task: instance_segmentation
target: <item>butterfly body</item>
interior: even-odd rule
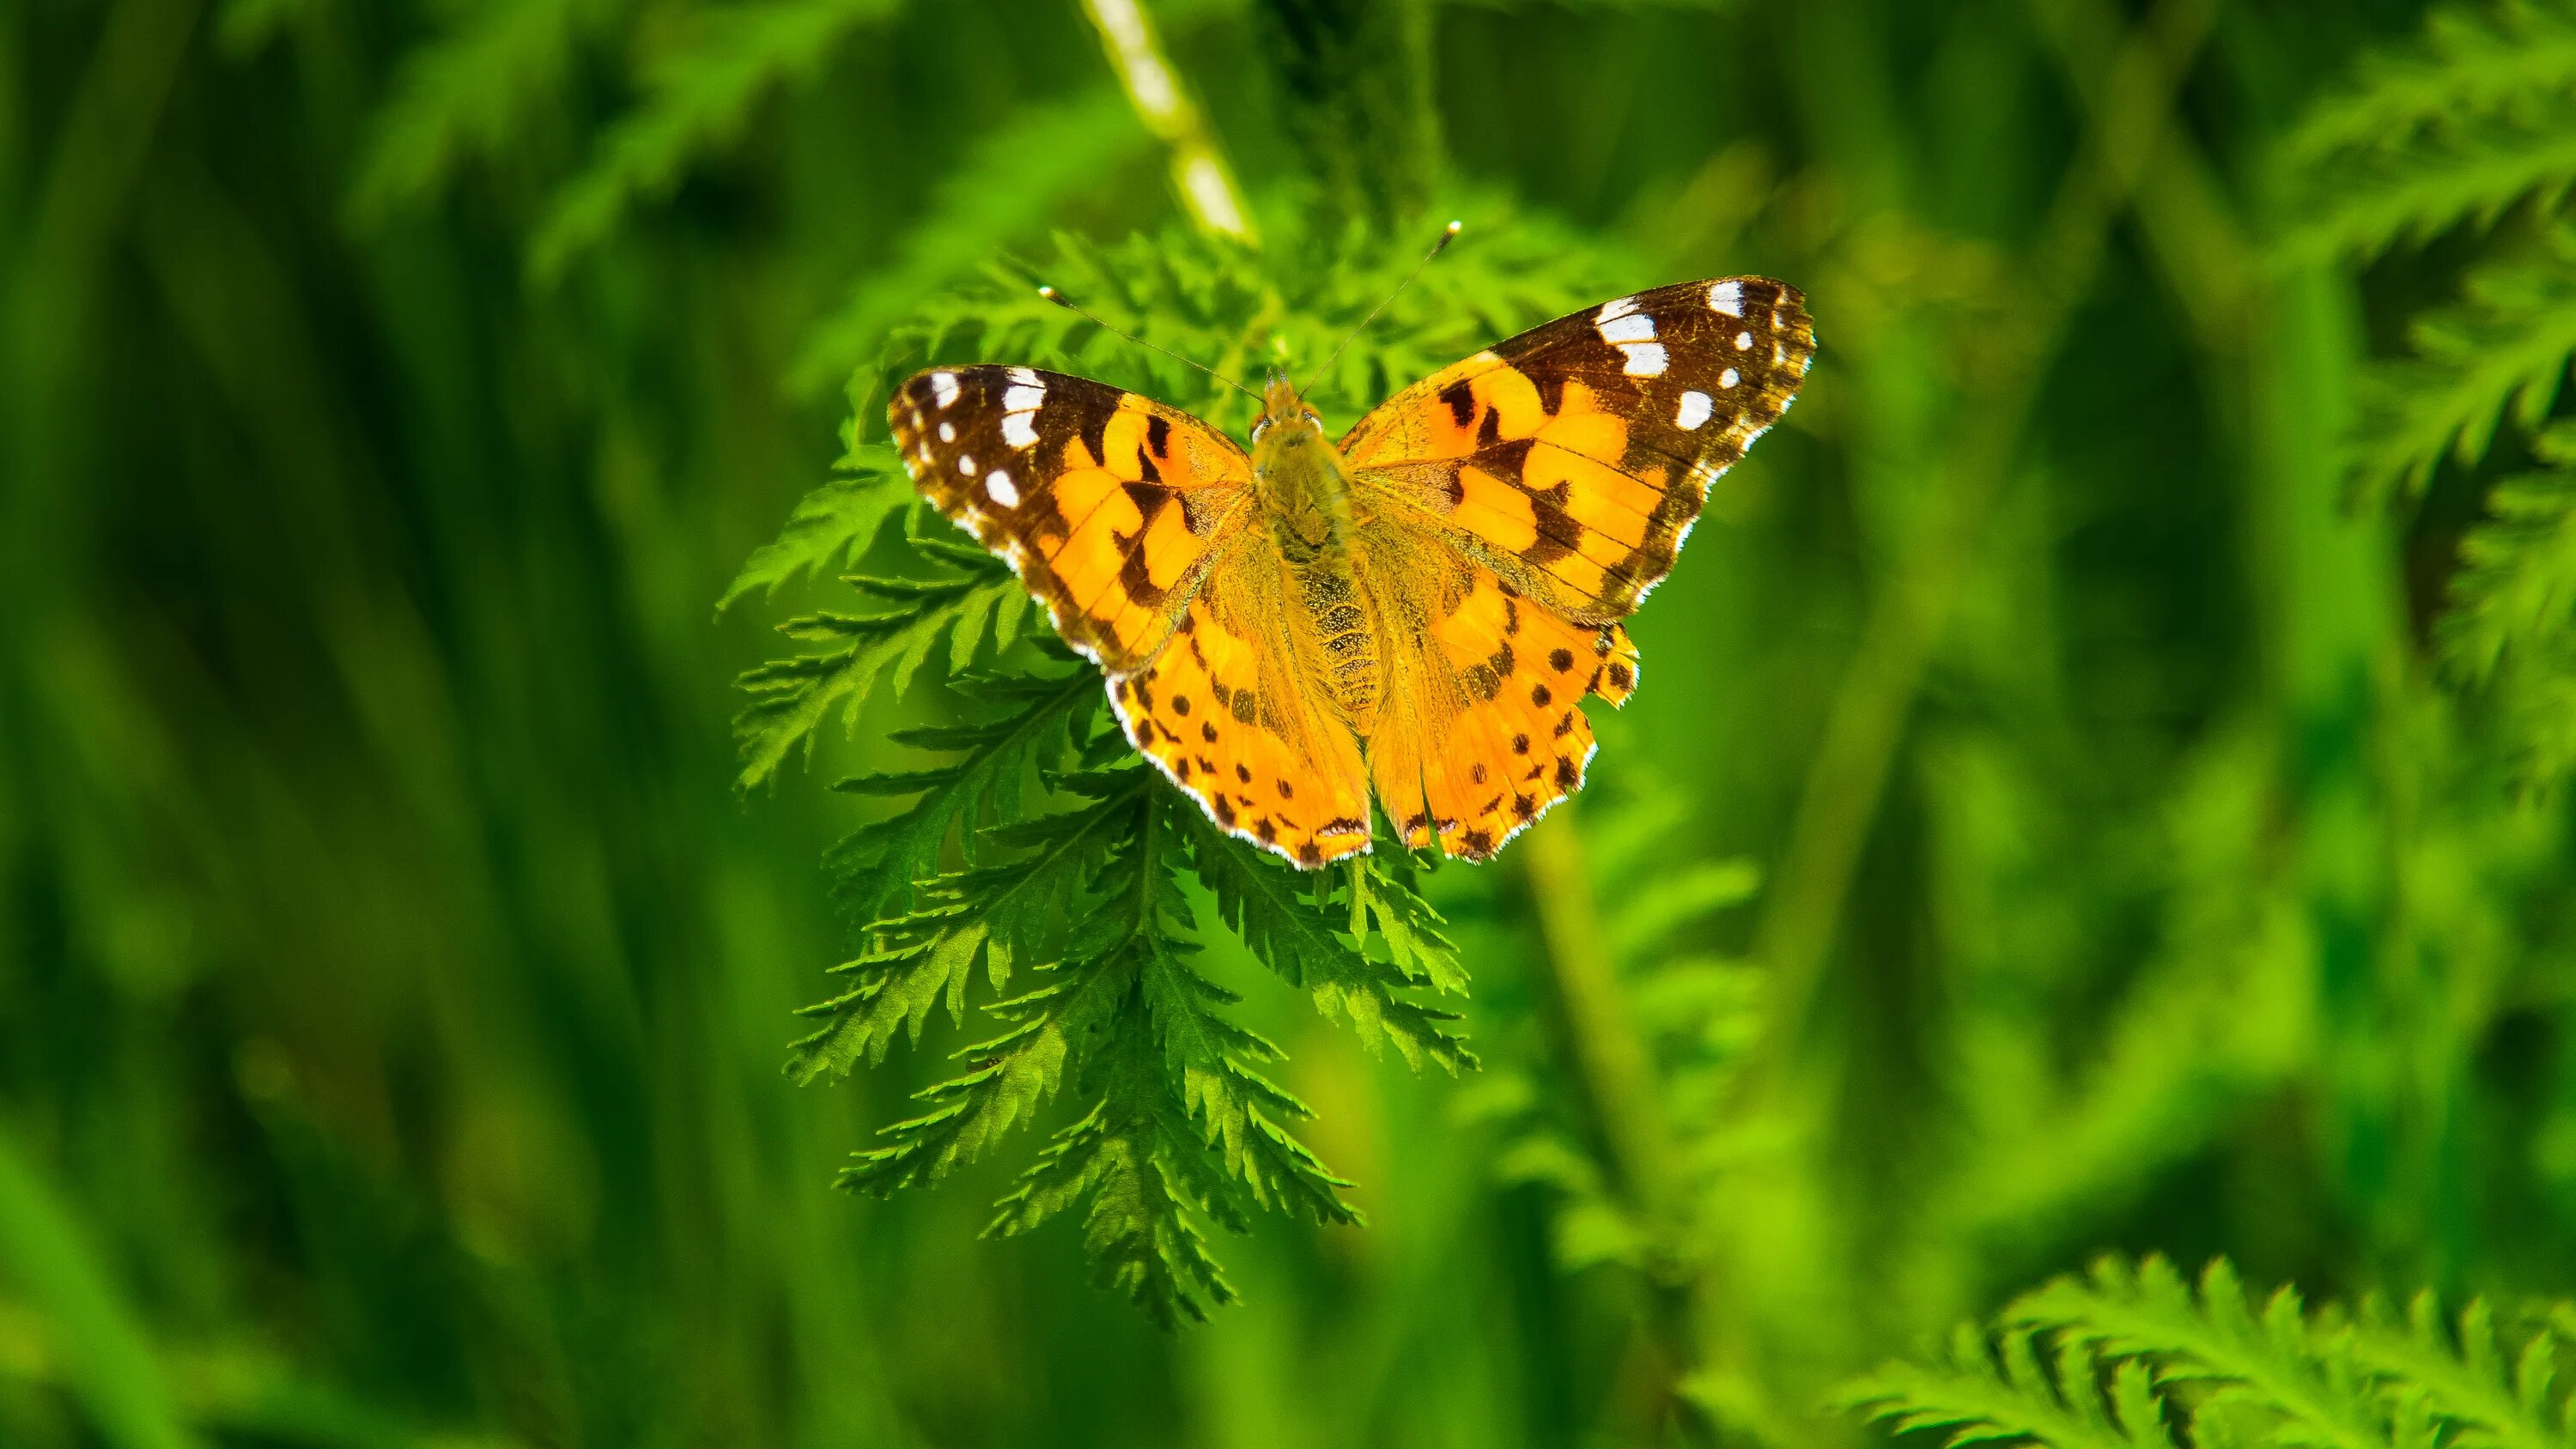
[[[1788,407],[1813,355],[1813,332],[1794,288],[1751,276],[1657,288],[1542,326],[1403,389],[1336,442],[1284,376],[1271,377],[1248,452],[1189,414],[1081,378],[997,365],[931,370],[898,388],[888,416],[915,483],[942,511],[1011,563],[1072,645],[1100,664],[1127,736],[1222,827],[1309,868],[1368,848],[1373,800],[1407,844],[1480,860],[1580,784],[1594,744],[1580,699],[1623,703],[1636,684],[1636,652],[1619,623],[1669,569],[1713,479]]]
[[[1301,628],[1310,632],[1325,661],[1325,677],[1342,719],[1363,738],[1371,731],[1383,664],[1354,545],[1361,524],[1354,511],[1351,481],[1342,456],[1285,374],[1273,373],[1264,392],[1264,415],[1255,427],[1250,458],[1254,493],[1264,523],[1239,546],[1257,553],[1266,541],[1286,569]]]

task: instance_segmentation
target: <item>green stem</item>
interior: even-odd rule
[[[1084,10],[1101,36],[1106,53],[1139,117],[1169,149],[1174,186],[1186,210],[1201,229],[1254,244],[1258,239],[1240,190],[1205,118],[1171,64],[1139,0],[1084,0]]]
[[[1516,854],[1540,929],[1546,990],[1572,1095],[1582,1112],[1611,1196],[1620,1202],[1645,1236],[1652,1311],[1649,1326],[1665,1375],[1664,1403],[1675,1410],[1683,1404],[1675,1389],[1699,1368],[1703,1341],[1696,1325],[1711,1322],[1706,1256],[1690,1252],[1689,1204],[1680,1178],[1659,1075],[1606,941],[1572,800],[1559,802],[1520,844]]]
[[[1756,1091],[1776,1090],[1781,1070],[1809,1019],[1853,877],[1889,778],[1911,706],[2008,481],[2047,373],[2098,267],[2112,223],[2134,194],[2172,127],[2172,95],[2209,29],[2214,0],[2168,0],[2134,33],[2104,84],[2085,152],[2057,197],[2033,248],[2021,324],[2002,339],[2000,377],[1980,403],[1960,414],[1973,422],[1952,464],[1945,516],[1877,598],[1810,765],[1774,891],[1756,933],[1756,954],[1772,972],[1774,1011],[1746,1081]]]
[[[1658,1219],[1671,1202],[1669,1131],[1661,1113],[1658,1081],[1621,981],[1608,953],[1571,800],[1555,805],[1545,823],[1531,830],[1517,851],[1544,945],[1546,966],[1580,1100],[1594,1130],[1613,1189],[1647,1220]]]

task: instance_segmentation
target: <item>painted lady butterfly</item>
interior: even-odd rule
[[[1740,277],[1660,287],[1549,323],[1436,373],[1388,399],[1335,444],[1284,376],[1271,376],[1248,452],[1191,415],[1091,380],[991,364],[926,371],[907,380],[889,404],[893,433],[920,491],[1010,564],[1067,641],[1101,666],[1126,734],[1224,828],[1309,868],[1369,848],[1372,793],[1408,845],[1481,860],[1581,784],[1595,741],[1577,701],[1589,693],[1620,705],[1637,685],[1638,656],[1620,622],[1669,571],[1712,482],[1786,411],[1812,361],[1813,332],[1799,291],[1767,278]]]

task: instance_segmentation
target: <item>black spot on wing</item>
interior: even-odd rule
[[[1114,400],[1109,408],[1083,407],[1076,421],[1076,432],[1091,458],[1105,464],[1105,426],[1115,411]]]
[[[1458,426],[1466,427],[1475,419],[1477,404],[1468,380],[1463,378],[1443,390],[1439,395],[1442,401],[1449,407]]]

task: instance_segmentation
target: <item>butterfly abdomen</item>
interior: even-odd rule
[[[1329,555],[1292,572],[1324,657],[1325,673],[1335,699],[1354,728],[1364,736],[1374,718],[1380,694],[1380,660],[1377,640],[1362,607],[1348,554]]]

